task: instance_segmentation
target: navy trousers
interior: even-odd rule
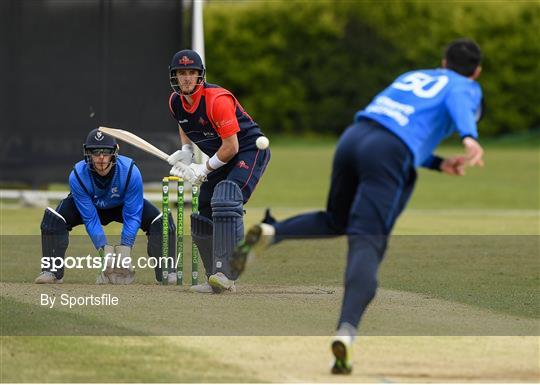
[[[230,180],[236,183],[240,188],[243,195],[243,203],[246,204],[263,174],[270,159],[270,149],[265,150],[252,150],[240,152],[230,161],[224,166],[210,173],[206,182],[201,185],[199,199],[199,209],[200,215],[212,220],[212,216],[211,199],[215,188],[218,183],[224,180]]]
[[[326,211],[315,212],[297,216],[274,224],[276,231],[276,242],[286,239],[297,238],[330,237],[347,234],[348,240],[348,251],[345,275],[345,288],[340,319],[338,325],[345,322],[357,327],[366,308],[375,295],[377,287],[377,272],[387,246],[387,239],[397,218],[404,208],[412,193],[416,178],[412,155],[407,146],[397,137],[385,128],[370,120],[363,120],[348,127],[339,140],[334,157],[330,189]]]
[[[143,208],[140,228],[145,232],[148,237],[148,255],[155,258],[159,258],[161,254],[162,235],[160,226],[161,222],[152,223],[160,213],[160,210],[151,203],[145,199],[143,203]],[[83,220],[71,194],[59,203],[56,210],[66,221],[67,230],[70,231],[75,227],[83,224]],[[123,223],[123,205],[108,209],[96,209],[101,223],[104,226],[112,222]],[[169,225],[169,255],[175,259],[175,229],[174,225]],[[155,267],[155,275],[157,280],[161,282],[162,276],[160,267]],[[64,269],[60,268],[55,274],[58,279],[62,278],[64,274]],[[169,224],[174,223],[171,214],[169,214]],[[63,258],[65,249],[60,252]]]

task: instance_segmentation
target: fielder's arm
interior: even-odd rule
[[[136,165],[133,165],[131,177],[129,184],[126,189],[124,203],[122,211],[123,221],[121,236],[121,245],[132,247],[135,242],[136,236],[141,224],[142,214],[144,204],[143,191],[143,183],[141,174]]]
[[[92,241],[96,249],[98,250],[107,244],[107,239],[100,221],[99,216],[90,196],[83,189],[74,175],[73,170],[69,179],[70,191],[73,197],[76,206],[80,214],[86,230]]]

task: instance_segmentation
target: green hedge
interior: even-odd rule
[[[430,68],[439,66],[444,45],[458,37],[467,36],[477,40],[484,52],[483,74],[479,80],[483,87],[486,101],[486,115],[480,127],[482,135],[496,135],[511,132],[521,132],[540,126],[540,95],[537,91],[540,80],[538,29],[540,25],[540,2],[500,2],[330,1],[280,1],[210,2],[205,10],[206,56],[209,81],[230,89],[239,99],[248,112],[259,122],[266,133],[319,134],[339,133],[350,123],[355,112],[364,106],[400,73],[415,68]]]

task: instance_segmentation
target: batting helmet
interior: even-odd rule
[[[186,49],[178,52],[174,55],[169,66],[169,71],[170,83],[172,88],[176,93],[181,94],[181,92],[176,76],[176,70],[181,69],[194,69],[199,71],[199,78],[198,85],[205,81],[205,68],[201,58],[198,53],[192,50]]]

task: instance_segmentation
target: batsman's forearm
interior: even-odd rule
[[[238,149],[233,147],[226,147],[222,146],[216,153],[219,159],[223,162],[227,163],[238,153]]]
[[[181,127],[179,125],[179,132],[180,138],[182,145],[186,145],[187,144],[192,145],[192,143],[190,139],[188,137],[183,131]]]
[[[221,162],[227,163],[238,153],[239,149],[239,144],[236,135],[232,135],[232,136],[225,138],[222,143],[220,147],[216,153],[217,156]]]
[[[228,146],[224,144],[220,148],[212,157],[207,160],[206,165],[206,169],[210,171],[210,172],[215,170],[227,164],[237,153],[238,149],[234,147]]]

